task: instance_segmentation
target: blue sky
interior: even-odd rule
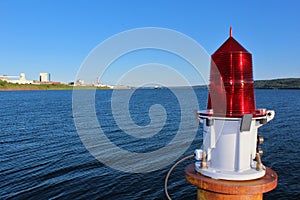
[[[50,72],[52,80],[67,82],[74,80],[81,64],[87,56],[97,45],[113,35],[133,28],[150,27],[161,27],[176,30],[192,38],[205,48],[208,53],[212,54],[228,37],[229,27],[233,26],[233,35],[253,56],[253,62],[254,80],[293,77],[300,77],[300,20],[300,1],[294,0],[281,1],[277,0],[261,1],[208,1],[192,0],[188,1],[140,0],[53,0],[0,0],[0,75],[18,75],[22,72],[26,73],[27,79],[38,79],[39,72]],[[109,74],[113,80],[114,74],[118,74],[118,66]],[[109,75],[104,82],[110,83]]]

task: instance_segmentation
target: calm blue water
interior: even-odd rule
[[[118,171],[104,165],[94,158],[85,148],[77,134],[73,119],[72,108],[72,91],[17,91],[13,92],[0,92],[0,199],[165,199],[163,187],[165,175],[173,163],[160,170],[152,172],[135,174]],[[258,108],[262,107],[276,110],[275,119],[258,130],[265,137],[263,163],[277,172],[279,176],[279,181],[276,189],[264,195],[264,199],[299,199],[300,195],[300,129],[300,90],[256,90],[256,104]],[[164,106],[167,114],[165,126],[159,133],[148,140],[143,139],[139,141],[127,136],[119,129],[110,113],[110,103],[111,91],[97,91],[96,98],[96,110],[99,122],[105,125],[105,134],[116,144],[125,149],[136,152],[153,151],[160,148],[169,143],[177,129],[181,114],[177,99],[167,90],[138,90],[131,99],[130,110],[131,116],[135,123],[141,126],[147,125],[151,121],[148,114],[149,107],[154,104],[160,104]],[[178,166],[172,174],[169,180],[169,192],[173,199],[196,199],[196,188],[187,183],[184,176],[184,167],[194,161],[188,160]],[[199,128],[197,136],[190,147],[182,157],[191,154],[201,143],[201,128]],[[207,90],[196,90],[201,108],[205,108],[206,102]],[[165,158],[162,154],[160,159]]]

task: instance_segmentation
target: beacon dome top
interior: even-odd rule
[[[230,37],[217,49],[213,55],[215,54],[224,53],[240,52],[249,53],[243,46],[232,37],[232,28],[230,28]]]

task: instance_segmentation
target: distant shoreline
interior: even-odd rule
[[[300,78],[283,78],[285,79],[281,79],[263,80],[258,80],[254,81],[254,85],[255,89],[300,89]]]
[[[300,78],[284,78],[282,79],[261,80],[255,80],[254,83],[254,88],[257,89],[295,89],[300,89]],[[199,85],[201,86],[192,86],[195,88],[207,88],[207,86],[203,85]]]
[[[28,84],[24,85],[8,83],[0,80],[0,91],[35,91],[39,90],[43,91],[64,90],[98,90],[113,90],[113,88],[104,87],[84,86],[72,86],[63,84],[57,85],[48,84],[34,85]],[[254,81],[254,88],[257,89],[300,89],[300,78],[287,78],[283,79],[262,80],[258,80]],[[207,88],[207,86],[205,85],[200,85],[196,86],[192,87],[196,89],[199,88]],[[183,89],[187,87],[173,87],[176,88],[181,88]],[[153,88],[149,87],[150,88],[143,88],[146,89],[155,89],[157,88]],[[114,88],[117,89],[124,89],[126,88],[124,87],[122,88]],[[134,88],[129,88],[129,87],[125,89],[132,89]]]
[[[79,87],[73,88],[74,87],[70,88],[50,88],[52,87],[46,88],[40,88],[32,87],[28,86],[30,87],[25,87],[9,88],[1,88],[0,86],[0,91],[55,91],[72,90],[113,90],[110,88],[105,88],[89,87],[83,87],[77,88]]]
[[[103,89],[112,89],[108,87],[84,86],[76,86],[64,84],[19,84],[11,83],[1,80],[0,81],[0,91],[27,91],[46,90],[44,91],[53,90],[80,90],[84,89],[84,90]]]
[[[53,90],[51,91],[58,90],[73,90],[71,89],[47,89],[31,88],[25,88],[19,87],[21,88],[0,88],[0,91],[49,91]]]

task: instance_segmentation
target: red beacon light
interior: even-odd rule
[[[205,175],[213,178],[229,180],[249,180],[259,178],[265,175],[265,168],[261,162],[261,149],[257,146],[263,142],[263,138],[257,134],[258,128],[274,118],[275,112],[264,109],[256,109],[254,94],[254,86],[252,64],[252,55],[232,37],[232,28],[230,28],[230,36],[217,50],[211,57],[210,81],[207,110],[198,112],[199,121],[203,124],[203,148],[195,151],[196,159],[198,160],[195,164],[195,169],[199,172]]]
[[[230,27],[230,37],[225,42],[211,57],[210,85],[209,90],[209,96],[207,108],[209,110],[213,110],[215,115],[224,115],[227,117],[240,117],[246,114],[251,114],[256,115],[254,93],[254,85],[252,67],[252,55],[232,37],[232,30]],[[219,99],[223,99],[223,103],[221,105]],[[212,103],[212,99],[216,101]]]

